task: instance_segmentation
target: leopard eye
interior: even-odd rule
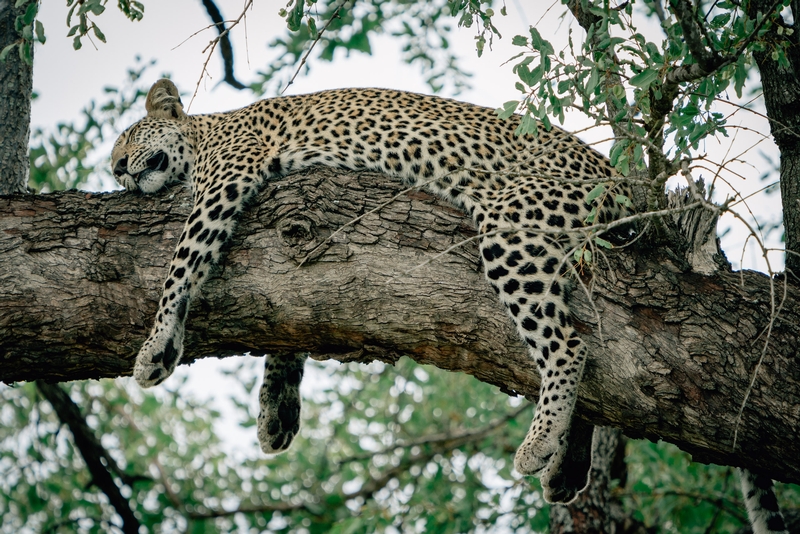
[[[128,173],[127,166],[128,162],[128,158],[129,157],[125,156],[116,162],[114,167],[113,172],[116,177],[122,176]]]
[[[160,151],[155,154],[149,158],[148,158],[146,162],[148,167],[153,170],[164,171],[168,168],[169,163],[169,159],[167,155],[162,151]]]

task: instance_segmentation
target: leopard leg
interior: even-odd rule
[[[155,322],[149,337],[142,346],[137,356],[133,375],[141,387],[149,387],[159,384],[170,376],[181,359],[183,352],[184,326],[192,300],[198,295],[211,270],[219,261],[222,249],[230,240],[237,221],[247,202],[257,191],[257,179],[246,175],[234,175],[228,181],[220,183],[215,191],[198,187],[195,192],[194,207],[181,235],[172,259],[168,275],[164,285]],[[198,170],[203,177],[205,169],[202,164]],[[208,178],[199,182],[208,188]]]
[[[264,378],[259,394],[258,439],[263,453],[276,454],[286,451],[299,431],[301,406],[300,385],[302,379],[307,353],[282,353],[284,354],[266,355]]]
[[[767,476],[754,474],[748,470],[739,468],[738,472],[748,517],[754,534],[784,534],[788,532],[774,492],[773,481]]]
[[[535,474],[544,469],[566,441],[572,417],[578,386],[585,362],[585,351],[581,340],[573,327],[567,301],[569,281],[562,276],[565,270],[563,246],[554,238],[527,232],[510,232],[486,236],[481,242],[481,251],[488,280],[496,290],[516,324],[518,332],[527,345],[530,358],[535,362],[541,378],[540,395],[535,416],[529,431],[515,458],[515,468],[522,474]]]
[[[535,415],[528,433],[515,455],[515,468],[522,474],[531,475],[539,472],[551,462],[552,456],[562,448],[568,436],[577,395],[577,387],[581,378],[585,362],[585,354],[581,341],[574,330],[564,328],[562,331],[567,332],[566,340],[553,341],[535,356],[540,369],[541,383],[539,398]]]
[[[550,503],[568,504],[574,501],[581,492],[588,486],[592,463],[592,453],[594,446],[595,427],[575,417],[568,432],[564,437],[557,452],[551,458],[539,476],[543,490],[545,500]]]

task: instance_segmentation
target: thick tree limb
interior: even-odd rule
[[[376,174],[349,175],[331,170],[321,170],[268,185],[243,221],[227,258],[189,315],[185,354],[192,357],[302,349],[344,361],[395,360],[402,355],[448,370],[467,372],[506,391],[536,396],[539,378],[508,318],[485,281],[473,241],[417,269],[426,260],[474,234],[468,219],[423,193],[410,193],[334,236],[302,269],[296,267],[306,254],[342,225],[396,195],[402,186]],[[719,272],[709,277],[690,272],[685,261],[663,246],[657,250],[621,251],[600,260],[593,282],[594,303],[578,288],[572,300],[579,329],[591,349],[578,410],[592,424],[621,428],[629,437],[670,440],[700,461],[748,467],[785,482],[800,482],[800,365],[796,356],[800,340],[800,290],[790,286],[765,350],[765,330],[770,321],[770,280],[763,274]],[[0,197],[0,381],[66,380],[130,375],[136,353],[149,330],[167,267],[191,203],[188,191],[174,190],[153,198],[128,193],[99,195],[77,193]],[[734,423],[753,371],[763,352],[764,361],[742,418],[736,449],[732,450]],[[775,288],[779,303],[784,290],[778,281]]]

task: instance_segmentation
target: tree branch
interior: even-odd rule
[[[133,512],[128,502],[121,493],[112,476],[111,471],[119,472],[119,469],[86,423],[78,407],[71,399],[69,395],[56,384],[49,384],[41,380],[37,380],[36,385],[38,389],[53,408],[61,422],[67,426],[72,434],[75,445],[83,458],[92,478],[92,483],[98,487],[108,498],[111,504],[122,519],[122,532],[126,534],[135,534],[139,532],[140,524]],[[106,465],[101,462],[104,458]]]
[[[233,49],[228,31],[226,31],[225,22],[219,9],[213,0],[202,0],[203,5],[219,33],[219,39],[220,51],[223,61],[225,75],[224,76],[224,81],[236,89],[244,89],[248,87],[237,80],[234,73],[234,66]]]
[[[230,252],[189,315],[185,352],[190,358],[292,350],[333,357],[341,361],[396,361],[402,354],[446,370],[466,372],[505,391],[537,396],[539,375],[485,277],[473,241],[407,275],[414,267],[475,233],[468,218],[423,193],[413,191],[341,232],[300,269],[298,263],[338,227],[396,195],[404,186],[377,174],[348,175],[328,168],[269,183],[242,222]],[[795,350],[800,344],[800,291],[791,285],[779,317],[770,317],[771,281],[759,272],[717,272],[709,277],[690,271],[686,259],[663,247],[600,254],[593,280],[583,279],[594,290],[591,301],[580,288],[574,290],[572,304],[578,328],[591,351],[578,406],[579,415],[594,424],[621,428],[629,437],[666,440],[693,454],[696,461],[743,466],[786,482],[800,482],[800,443],[794,438],[800,422],[800,371]],[[0,199],[0,379],[5,382],[40,379],[61,380],[130,375],[136,353],[149,331],[166,270],[191,205],[189,191],[174,189],[152,198],[128,193],[93,195],[73,192],[38,196],[20,195]],[[736,414],[764,346],[764,331],[775,320],[763,364],[743,415],[736,450],[732,450]]]

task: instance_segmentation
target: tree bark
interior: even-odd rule
[[[4,61],[0,61],[0,195],[26,191],[29,174],[28,146],[30,134],[32,79],[33,67],[22,60],[17,50],[12,50]],[[0,52],[8,45],[19,41],[23,37],[15,30],[15,19],[24,13],[30,1],[18,8],[14,8],[15,0],[0,0]]]
[[[382,176],[366,173],[354,176],[325,168],[269,184],[243,219],[229,253],[189,315],[186,337],[187,364],[197,357],[293,350],[342,361],[395,361],[402,355],[448,370],[469,373],[506,391],[536,397],[539,382],[537,370],[483,275],[476,247],[472,241],[436,256],[475,234],[469,219],[420,191],[406,194],[333,236],[299,269],[300,261],[336,229],[396,196],[403,187]],[[754,272],[698,274],[667,248],[640,249],[612,251],[599,260],[593,278],[583,277],[594,288],[591,300],[578,286],[573,293],[574,316],[590,352],[578,407],[579,416],[596,425],[620,428],[630,437],[669,441],[694,455],[694,460],[746,467],[785,482],[800,482],[800,442],[795,431],[800,425],[800,371],[795,347],[800,346],[800,290]],[[57,381],[130,375],[137,350],[149,332],[168,265],[191,204],[189,192],[176,188],[161,195],[60,193],[40,196],[17,195],[0,199],[0,382],[41,379]],[[740,421],[735,449],[733,441],[740,406],[762,353],[764,358]],[[786,298],[769,334],[771,290],[780,304],[785,290]]]
[[[794,32],[785,32],[779,35],[777,26],[773,26],[765,37],[771,44],[763,51],[754,53],[762,84],[765,104],[773,138],[780,151],[780,181],[786,248],[786,270],[800,279],[800,105],[800,34],[798,4],[795,0],[791,5],[794,22]],[[748,15],[754,18],[759,13],[767,13],[776,8],[774,2],[765,0],[751,0],[748,4]],[[788,65],[782,65],[771,57],[772,51],[781,47],[784,44]]]

